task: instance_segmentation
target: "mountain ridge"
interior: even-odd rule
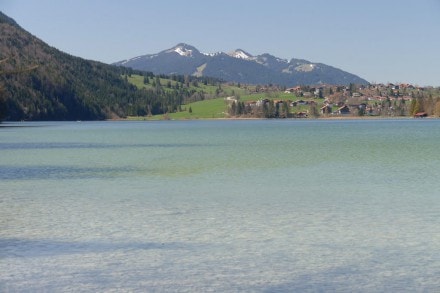
[[[201,76],[209,76],[222,79],[226,81],[254,84],[265,84],[272,83],[287,86],[321,84],[328,84],[347,85],[351,83],[358,84],[369,84],[366,80],[358,76],[329,65],[293,58],[289,60],[277,57],[268,53],[255,56],[243,49],[237,49],[231,52],[202,53],[194,46],[184,43],[180,43],[175,46],[155,54],[148,54],[112,63],[116,65],[130,67],[137,70],[149,71],[158,74],[179,74]]]

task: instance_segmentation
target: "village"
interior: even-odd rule
[[[228,116],[235,117],[278,118],[358,117],[364,116],[395,117],[410,117],[421,118],[430,116],[435,117],[440,117],[440,89],[432,87],[421,87],[408,84],[389,84],[379,84],[359,85],[351,84],[347,86],[321,85],[315,86],[297,86],[289,88],[282,88],[270,86],[256,88],[255,93],[264,93],[263,97],[258,99],[241,99],[235,96],[224,98],[228,105]]]

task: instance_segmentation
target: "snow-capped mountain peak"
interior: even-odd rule
[[[177,45],[173,48],[168,50],[169,53],[174,52],[182,56],[187,57],[192,57],[194,52],[196,49],[189,45],[182,43]]]
[[[174,53],[175,52],[182,56],[192,56],[192,50],[186,49],[187,48],[178,47],[174,49]]]
[[[253,56],[245,51],[240,49],[236,49],[236,50],[228,54],[231,56],[235,58],[249,60],[249,59],[253,59]]]
[[[152,55],[144,55],[135,58],[114,63],[116,65],[121,65],[135,69],[147,71],[160,74],[175,74],[213,77],[226,81],[230,81],[251,84],[265,84],[269,82],[276,84],[289,86],[296,85],[305,85],[316,84],[320,82],[332,84],[345,84],[350,83],[367,84],[368,82],[354,75],[336,68],[323,64],[313,63],[306,60],[298,59],[285,60],[266,53],[254,56],[241,49],[237,49],[230,53],[226,53],[221,51],[213,54],[202,53],[196,48],[190,45],[184,43],[180,43],[173,47]]]

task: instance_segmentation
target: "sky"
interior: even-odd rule
[[[50,45],[70,54],[88,59],[111,63],[147,54],[153,54],[172,47],[179,43],[186,43],[192,45],[204,53],[227,52],[240,48],[254,55],[269,53],[279,58],[288,59],[294,58],[327,64],[357,75],[373,83],[409,83],[421,86],[440,86],[440,0],[274,0],[270,1],[232,0],[213,1],[207,0],[170,0],[164,1],[120,0],[0,0],[0,11],[12,18],[23,28]]]

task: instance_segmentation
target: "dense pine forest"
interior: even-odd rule
[[[95,120],[113,118],[122,118],[132,115],[153,115],[177,111],[182,103],[188,99],[196,100],[205,98],[203,91],[197,91],[190,88],[193,83],[218,84],[219,80],[186,76],[174,76],[169,78],[178,81],[172,89],[158,83],[154,87],[138,88],[127,80],[133,74],[144,76],[146,81],[154,82],[156,77],[152,73],[140,72],[127,68],[113,66],[72,56],[48,45],[24,30],[13,20],[0,12],[0,120]]]

